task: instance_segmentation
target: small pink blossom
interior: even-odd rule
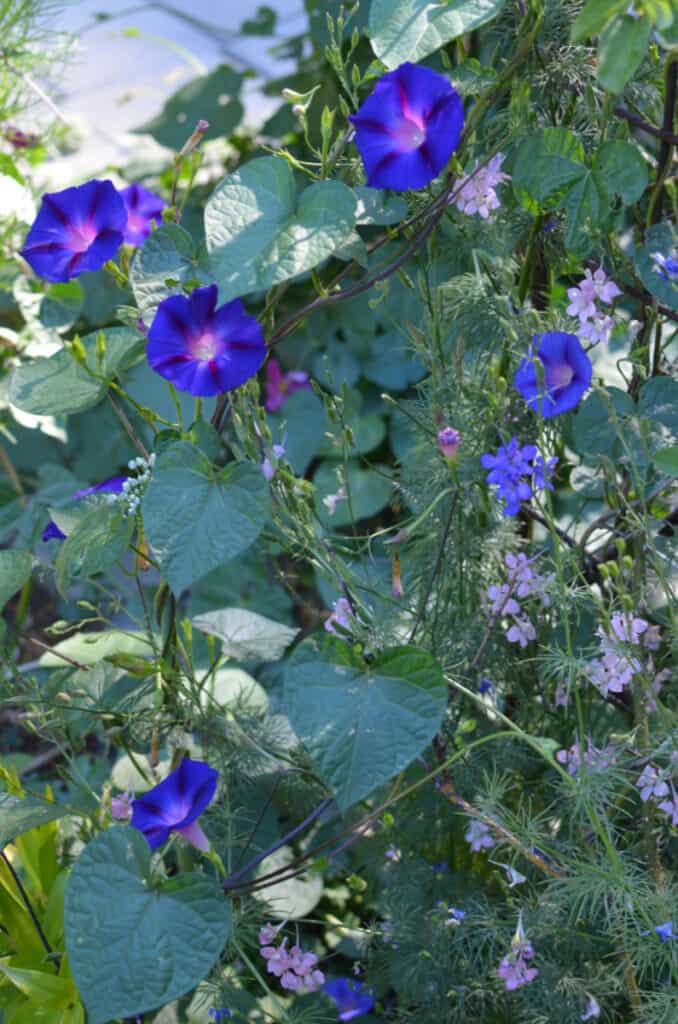
[[[461,436],[458,430],[448,426],[439,431],[437,435],[437,443],[440,451],[447,460],[452,461],[456,459],[457,454],[461,441]]]
[[[307,372],[294,370],[283,373],[281,366],[275,358],[270,358],[265,367],[266,379],[266,409],[270,412],[276,412],[281,408],[287,398],[296,391],[310,387],[310,380]]]
[[[132,809],[133,795],[129,792],[125,792],[119,797],[113,797],[111,800],[111,814],[115,819],[122,820],[130,820],[132,815]]]

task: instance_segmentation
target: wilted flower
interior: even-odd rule
[[[162,212],[166,205],[165,201],[160,197],[137,183],[134,183],[119,191],[127,212],[127,221],[124,233],[124,242],[136,246],[141,245],[151,232],[153,223],[158,224],[162,222]]]
[[[100,492],[117,493],[122,492],[124,486],[128,479],[126,476],[115,476],[98,484],[85,488],[77,490],[72,496],[71,500],[76,500],[94,493]],[[52,520],[50,520],[42,533],[42,540],[46,542],[51,539],[65,540],[66,536]]]
[[[348,117],[356,129],[355,142],[360,152],[367,175],[367,184],[372,187],[402,191],[422,188],[431,182],[444,168],[458,144],[464,121],[463,105],[460,96],[444,76],[426,67],[405,62],[394,70],[383,75],[356,114]]]
[[[491,211],[501,206],[495,187],[504,182],[510,180],[510,175],[500,170],[504,158],[503,154],[497,153],[491,159],[485,167],[475,168],[470,175],[464,178],[454,200],[460,212],[470,215],[478,213],[482,219],[488,219]]]
[[[374,994],[359,982],[348,978],[335,978],[327,981],[323,986],[323,990],[337,1004],[339,1021],[348,1021],[368,1013],[375,1006]]]
[[[535,354],[533,347],[522,360],[514,377],[515,386],[532,410],[546,418],[552,418],[575,407],[590,384],[592,375],[592,366],[576,335],[555,331],[532,338],[539,346]],[[542,364],[538,375],[537,360]]]
[[[204,762],[184,757],[180,765],[161,782],[146,793],[134,799],[131,825],[143,833],[152,849],[166,842],[172,830],[178,832],[190,843],[203,851],[209,850],[209,841],[196,820],[214,797],[219,773]]]
[[[274,358],[270,358],[265,366],[266,384],[266,398],[265,407],[270,412],[278,411],[289,396],[300,389],[310,388],[310,380],[308,372],[297,370],[283,372],[279,362]]]
[[[439,431],[437,435],[437,440],[438,448],[447,460],[451,461],[455,460],[461,441],[461,436],[458,430],[448,426]]]
[[[114,256],[122,243],[127,219],[127,214],[124,203],[111,181],[94,179],[82,185],[43,195],[39,212],[28,234],[21,253],[38,276],[52,282],[64,282],[86,271],[96,270]]]
[[[254,318],[246,314],[241,300],[237,299],[217,308],[217,285],[195,289],[189,297],[174,294],[160,303],[148,333],[147,357],[151,367],[181,390],[197,396],[209,396],[235,389],[255,374],[264,360],[266,347],[261,326]]]
[[[532,945],[526,937],[523,929],[521,912],[516,932],[511,942],[511,951],[501,962],[496,973],[504,980],[508,991],[512,991],[530,982],[539,975],[538,968],[528,966],[526,962],[533,958],[534,952]]]
[[[494,846],[495,842],[490,833],[488,826],[483,822],[473,818],[464,837],[470,845],[472,852],[478,852],[484,848],[490,848]]]

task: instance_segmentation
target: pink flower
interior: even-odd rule
[[[125,792],[119,797],[115,797],[111,799],[111,816],[120,820],[130,820],[132,815],[132,809],[133,795],[129,792]]]
[[[283,372],[279,363],[275,358],[270,358],[265,366],[266,380],[266,398],[265,407],[270,412],[279,411],[287,397],[296,391],[310,387],[309,375],[304,371],[293,371]]]

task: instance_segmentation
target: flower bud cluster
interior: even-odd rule
[[[137,510],[150,478],[155,461],[156,455],[152,452],[147,459],[140,457],[128,461],[128,467],[130,474],[123,484],[120,493],[109,495],[107,500],[111,503],[117,502],[121,505],[124,516],[134,516]]]
[[[260,952],[267,962],[267,971],[280,979],[281,987],[299,994],[315,992],[325,983],[325,975],[315,967],[319,959],[315,954],[303,951],[297,943],[287,950],[288,939],[284,938],[278,945],[274,945],[283,924],[276,926],[267,923],[259,932]]]

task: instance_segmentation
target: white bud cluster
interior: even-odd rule
[[[123,484],[120,494],[109,496],[119,502],[124,516],[134,516],[136,513],[147,485],[150,479],[156,456],[152,452],[147,459],[140,457],[131,460],[127,463],[130,474]]]

